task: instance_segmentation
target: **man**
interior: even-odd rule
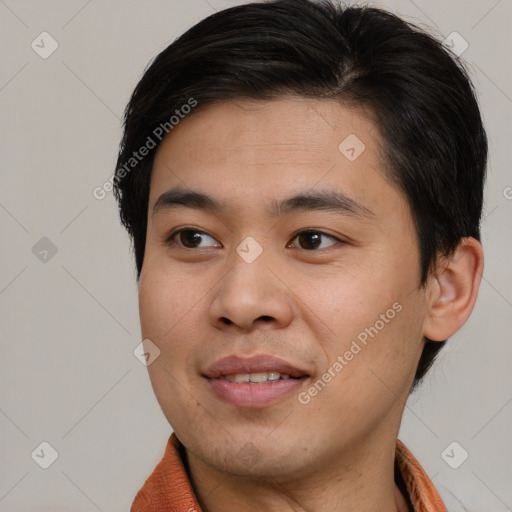
[[[135,498],[131,511],[174,511],[441,511],[446,510],[436,489],[412,454],[397,438],[406,398],[426,373],[441,345],[465,323],[475,304],[483,268],[479,229],[487,153],[486,137],[472,86],[463,66],[432,37],[384,10],[305,0],[280,0],[238,6],[217,13],[198,23],[156,57],[137,86],[126,110],[125,129],[114,182],[122,221],[133,238],[139,288],[140,318],[152,387],[173,430],[163,458]]]

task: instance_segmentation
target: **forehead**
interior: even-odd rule
[[[385,201],[387,191],[390,201],[395,201],[402,194],[388,181],[381,157],[381,139],[377,128],[367,111],[346,107],[335,100],[315,100],[296,97],[284,97],[270,101],[230,100],[210,105],[183,119],[164,139],[155,156],[150,189],[150,209],[154,206],[161,194],[172,187],[194,189],[214,196],[222,203],[252,206],[264,197],[278,199],[299,192],[319,190],[332,190],[343,193],[357,203],[363,205],[372,204],[372,211]]]

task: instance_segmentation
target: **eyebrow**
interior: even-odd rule
[[[327,190],[314,191],[308,191],[292,196],[280,201],[272,200],[269,204],[266,211],[270,216],[277,217],[283,216],[293,213],[308,211],[328,211],[339,214],[360,217],[370,217],[374,215],[368,208],[352,199],[340,191]],[[225,213],[228,209],[224,204],[212,196],[193,190],[176,187],[161,194],[155,203],[153,209],[153,215],[179,207],[184,207],[206,211],[218,214]]]

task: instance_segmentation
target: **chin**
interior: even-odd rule
[[[277,481],[297,478],[307,471],[303,451],[296,449],[303,444],[299,441],[294,442],[292,437],[288,436],[286,444],[272,436],[264,435],[259,438],[254,435],[240,436],[238,442],[231,438],[230,442],[225,439],[211,440],[206,443],[198,440],[190,446],[195,455],[204,462],[217,470],[239,478]]]

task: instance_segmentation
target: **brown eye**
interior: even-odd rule
[[[318,248],[325,248],[326,245],[322,246],[322,238],[328,238],[334,241],[336,243],[341,241],[334,237],[320,231],[306,230],[298,234],[295,238],[299,243],[301,248],[308,250],[314,250]],[[331,244],[327,246],[334,245],[335,244]]]
[[[171,244],[174,243],[178,243],[179,246],[189,249],[201,248],[210,246],[202,246],[202,247],[198,245],[206,238],[214,239],[208,235],[204,232],[193,229],[188,228],[184,228],[174,232],[173,234],[168,237],[167,243]],[[175,242],[177,238],[178,242]]]

